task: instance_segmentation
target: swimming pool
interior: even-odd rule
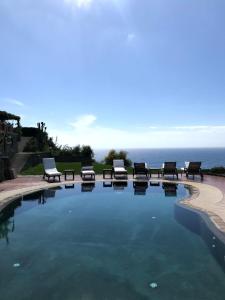
[[[119,182],[115,184],[111,182],[98,182],[91,184],[73,184],[30,194],[14,201],[0,213],[0,291],[1,299],[127,299],[224,299],[225,287],[224,261],[225,255],[224,245],[208,228],[200,216],[194,212],[179,205],[179,200],[187,196],[189,192],[185,186],[158,182],[146,183]]]

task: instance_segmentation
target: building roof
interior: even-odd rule
[[[20,121],[20,117],[13,114],[9,113],[5,111],[0,111],[0,121],[13,120]]]

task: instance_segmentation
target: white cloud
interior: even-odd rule
[[[79,8],[86,8],[90,7],[91,3],[92,5],[93,0],[64,0],[65,3]]]
[[[24,106],[24,103],[16,99],[10,98],[6,98],[5,101],[11,104],[13,104],[17,106],[21,106],[20,107]]]
[[[105,5],[109,4],[114,6],[115,8],[120,14],[121,15],[127,2],[127,0],[61,0],[67,5],[68,5],[73,8],[77,8],[81,9],[81,8],[86,9],[91,8],[92,5],[93,7],[93,4]]]
[[[133,41],[134,41],[134,40],[136,37],[137,36],[133,33],[129,33],[127,36],[127,42],[130,43]]]
[[[199,132],[199,130],[203,131],[202,130],[206,131],[219,130],[224,130],[225,128],[225,126],[221,126],[205,125],[197,125],[195,126],[176,126],[171,128],[174,128],[176,130],[195,130],[193,131],[198,130]]]
[[[129,129],[119,129],[100,126],[95,123],[96,117],[92,115],[84,115],[86,116],[79,117],[76,122],[72,123],[73,127],[69,130],[57,130],[49,128],[50,135],[54,137],[58,137],[59,144],[67,144],[73,146],[77,144],[88,144],[95,149],[104,148],[158,148],[163,147],[167,148],[182,147],[225,147],[225,125],[219,126],[201,125],[203,126],[178,126],[164,127],[148,126],[140,128],[141,127],[133,127]]]
[[[96,120],[97,119],[96,116],[95,116],[91,114],[86,114],[88,115],[83,115],[78,117],[75,122],[71,123],[71,125],[76,129],[80,129],[78,130],[82,129],[81,130],[88,127],[93,124]]]

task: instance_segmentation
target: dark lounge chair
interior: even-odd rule
[[[172,197],[177,196],[177,184],[164,182],[162,185],[163,190],[164,188],[165,196],[168,197]]]
[[[134,194],[137,195],[145,195],[146,193],[146,191],[148,187],[148,182],[146,181],[135,181],[133,182]]]
[[[177,178],[178,180],[178,171],[176,167],[176,162],[164,162],[162,166],[161,172],[162,170],[162,176],[164,177],[166,175],[173,175],[174,178],[174,174]]]
[[[141,175],[147,176],[145,177],[148,179],[149,174],[148,170],[147,165],[146,163],[134,163],[133,172],[133,179],[134,177],[134,176]]]
[[[202,176],[201,177],[202,180],[203,178],[203,174],[201,168],[201,162],[185,162],[185,166],[186,167],[182,168],[182,172],[184,172],[184,174],[185,172],[187,179],[189,175],[192,175],[194,179],[195,174],[196,175]]]

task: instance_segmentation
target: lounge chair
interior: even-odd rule
[[[176,162],[164,162],[162,166],[161,172],[162,170],[162,176],[164,177],[166,175],[173,175],[173,178],[175,174],[178,180],[178,171],[176,167]]]
[[[55,182],[55,178],[58,177],[60,182],[60,177],[62,174],[62,173],[58,171],[56,167],[55,160],[54,158],[43,158],[43,163],[44,171],[43,178],[44,180],[46,176],[47,177],[49,182],[49,178],[52,177],[53,177],[53,178]]]
[[[146,193],[146,191],[148,187],[148,182],[146,181],[133,181],[134,194],[137,195],[145,195]]]
[[[201,168],[201,162],[185,162],[185,167],[181,169],[183,173],[184,171],[184,174],[185,172],[187,179],[189,175],[192,175],[194,179],[195,174],[196,175],[200,175],[202,180],[203,178],[203,174]]]
[[[82,163],[82,167],[81,170],[80,175],[83,180],[88,179],[95,180],[95,172],[93,167],[92,162],[85,162],[87,163]]]
[[[116,191],[124,190],[125,188],[126,186],[127,188],[127,181],[114,181],[113,184],[113,189]]]
[[[84,182],[86,183],[82,183],[81,186],[81,192],[92,192],[95,187],[95,182],[88,182],[90,183]]]
[[[172,197],[177,196],[177,184],[164,182],[162,185],[163,190],[164,188],[165,196],[168,197]]]
[[[134,177],[134,176],[141,175],[147,176],[145,177],[148,179],[149,174],[148,170],[147,165],[146,163],[134,163],[133,172],[133,179]]]
[[[116,178],[118,176],[122,177],[122,176],[127,178],[128,174],[126,168],[125,170],[124,161],[123,159],[116,159],[114,160],[113,161],[113,170],[114,178]]]

